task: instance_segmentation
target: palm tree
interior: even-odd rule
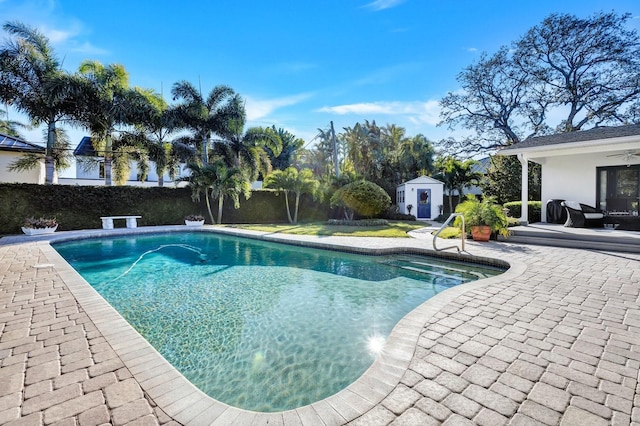
[[[139,146],[145,149],[149,160],[155,162],[155,170],[158,177],[158,186],[162,187],[164,183],[164,176],[168,171],[170,179],[174,180],[178,174],[181,159],[192,156],[190,151],[186,157],[180,149],[183,145],[169,141],[169,137],[175,132],[175,116],[161,95],[150,90],[135,89],[145,98],[147,103],[146,114],[135,126],[135,130],[129,134],[132,139],[138,141]],[[191,160],[189,157],[184,160]]]
[[[459,199],[462,199],[463,192],[464,188],[473,184],[477,184],[482,177],[481,173],[473,171],[473,166],[478,163],[472,159],[461,161],[451,156],[446,157],[441,157],[436,160],[435,168],[439,171],[434,177],[444,183],[444,187],[449,193],[449,211],[453,213],[453,191],[457,190],[459,195]]]
[[[400,147],[400,157],[399,161],[404,173],[403,179],[412,179],[417,174],[427,175],[433,171],[433,156],[435,152],[433,145],[425,136],[419,134],[411,138],[404,139]]]
[[[124,66],[117,64],[105,66],[96,61],[84,61],[79,68],[79,72],[85,78],[75,90],[83,95],[85,108],[82,114],[82,120],[91,132],[94,149],[102,154],[104,158],[105,183],[108,187],[112,184],[113,141],[117,126],[135,123],[146,111],[147,104],[144,97],[137,91],[129,88],[129,78]]]
[[[174,83],[172,90],[173,100],[181,100],[182,102],[176,105],[173,113],[176,120],[176,126],[192,132],[190,140],[200,157],[203,164],[209,163],[208,145],[213,134],[219,134],[223,132],[229,120],[237,119],[244,116],[244,111],[238,95],[228,86],[220,85],[213,88],[206,99],[202,96],[201,91],[197,90],[192,84],[186,81]]]
[[[197,162],[192,162],[187,166],[190,170],[190,176],[183,179],[188,181],[188,185],[192,193],[191,195],[193,200],[199,202],[201,198],[201,194],[204,193],[206,206],[212,224],[216,222],[212,213],[209,193],[211,188],[216,180],[215,165],[202,165]]]
[[[272,168],[278,170],[284,170],[289,167],[292,166],[297,153],[304,145],[304,140],[295,136],[295,135],[288,131],[281,128],[276,129],[276,125],[272,125],[271,130],[277,137],[280,141],[281,148],[278,156],[268,147],[265,149],[269,156]]]
[[[58,89],[65,86],[70,76],[61,69],[61,62],[56,58],[48,38],[35,29],[19,22],[6,22],[3,27],[12,37],[0,47],[0,98],[29,117],[33,125],[44,124],[47,128],[47,141],[45,153],[45,166],[46,172],[45,183],[49,184],[53,183],[55,170],[54,151],[57,145],[56,138],[57,134],[56,127],[57,123],[72,114],[76,104],[69,101],[69,95]]]
[[[284,193],[285,202],[287,211],[287,215],[289,223],[296,224],[298,219],[299,203],[301,195],[305,193],[315,194],[320,183],[314,178],[312,170],[304,169],[299,171],[291,166],[284,170],[277,170],[267,176],[264,186],[285,192]],[[293,218],[292,216],[288,196],[290,191],[295,194],[295,208]]]
[[[245,199],[251,198],[251,186],[241,169],[235,168],[229,168],[222,161],[217,161],[213,164],[216,177],[211,188],[211,196],[218,199],[218,224],[222,224],[223,204],[225,198],[229,198],[233,201],[235,210],[240,207],[239,200],[240,195],[244,195]]]
[[[281,142],[276,133],[269,128],[265,129],[258,127],[249,128],[243,134],[244,118],[229,120],[224,128],[221,132],[222,139],[215,141],[213,148],[215,155],[225,159],[227,166],[236,168],[243,171],[250,181],[255,181],[260,175],[267,176],[271,171],[272,167],[267,149],[276,155],[280,154]]]

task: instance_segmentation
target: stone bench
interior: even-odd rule
[[[109,216],[105,217],[100,217],[102,221],[102,229],[114,229],[113,219],[126,219],[126,228],[137,228],[137,219],[143,216]]]

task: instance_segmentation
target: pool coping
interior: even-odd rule
[[[208,227],[186,230],[183,225],[129,229],[78,231],[55,234],[45,237],[4,237],[0,243],[38,242],[45,257],[52,264],[67,287],[145,392],[166,414],[182,424],[250,424],[254,422],[282,424],[343,424],[356,419],[380,403],[399,383],[413,358],[420,334],[429,319],[450,302],[464,293],[520,276],[528,269],[524,263],[448,252],[437,253],[430,249],[414,247],[371,248],[325,241],[286,234],[274,234],[230,228]],[[423,303],[400,320],[389,335],[383,352],[358,379],[341,391],[324,399],[296,409],[274,413],[254,412],[230,406],[207,395],[190,382],[167,361],[104,299],[62,258],[50,243],[99,237],[157,233],[166,232],[212,232],[302,246],[369,254],[409,253],[463,260],[476,260],[480,263],[510,265],[509,269],[502,274],[447,289]]]

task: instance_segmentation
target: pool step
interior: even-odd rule
[[[420,261],[405,259],[395,259],[390,261],[385,262],[387,265],[414,272],[450,279],[454,279],[458,280],[462,277],[467,277],[472,276],[476,279],[486,278],[489,276],[476,271],[471,271],[445,266],[435,263],[431,263],[424,261]],[[448,274],[447,271],[453,272]]]

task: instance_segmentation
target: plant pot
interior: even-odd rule
[[[198,221],[193,221],[185,220],[185,225],[194,227],[203,226],[204,224],[204,220]]]
[[[489,241],[491,234],[491,227],[484,225],[482,226],[473,226],[471,227],[471,231],[472,237],[474,241]]]
[[[36,235],[51,234],[55,232],[57,228],[57,224],[55,227],[41,228],[27,228],[23,227],[21,228],[24,234],[29,235]]]

